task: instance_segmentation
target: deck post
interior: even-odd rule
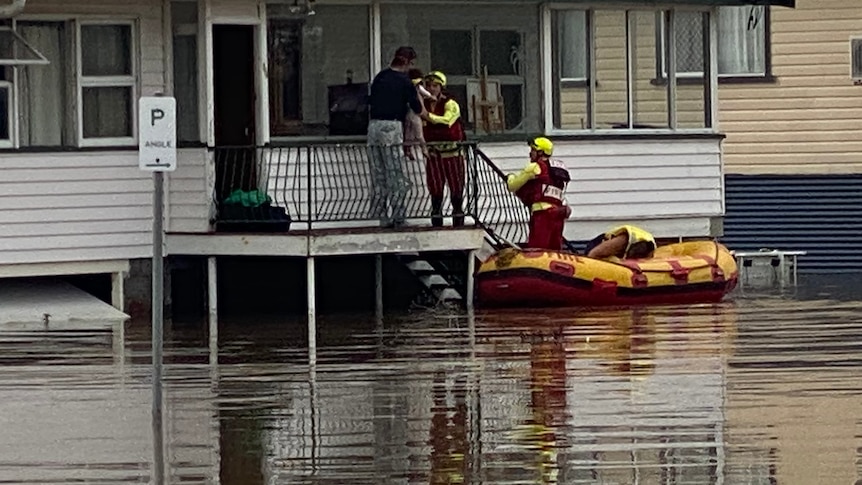
[[[316,365],[316,324],[315,275],[315,258],[311,256],[307,258],[307,289],[308,341],[309,363],[310,367]]]
[[[477,250],[471,250],[468,255],[466,284],[467,282],[466,297],[466,307],[468,312],[472,313],[474,310],[474,285],[475,265],[477,257]]]
[[[208,289],[207,293],[208,301],[209,346],[210,350],[210,358],[215,360],[217,364],[218,350],[218,306],[217,302],[218,298],[217,291],[217,259],[214,255],[207,258],[207,279]]]
[[[378,253],[375,257],[375,308],[377,323],[380,324],[383,319],[383,255]]]
[[[117,272],[111,274],[111,284],[112,288],[111,299],[112,306],[118,310],[124,313],[124,301],[125,297],[124,292],[124,280],[125,274],[121,271]]]

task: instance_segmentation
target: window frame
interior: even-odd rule
[[[133,146],[137,144],[138,128],[137,104],[139,88],[139,65],[140,60],[137,21],[133,19],[72,19],[74,23],[75,63],[76,100],[75,113],[77,122],[76,133],[77,142],[79,147]],[[82,28],[89,26],[100,26],[98,25],[126,26],[130,27],[130,74],[119,76],[84,76],[82,62]],[[104,137],[84,138],[84,127],[83,90],[88,87],[126,87],[130,89],[130,105],[129,109],[131,133],[130,137]]]
[[[4,149],[15,148],[18,142],[18,128],[17,117],[18,119],[17,98],[17,70],[13,70],[13,81],[0,80],[0,89],[6,88],[8,93],[7,106],[7,123],[9,135],[9,140],[0,139],[0,149]]]
[[[666,82],[668,109],[668,128],[634,128],[632,124],[632,92],[635,80],[631,76],[630,68],[626,71],[628,124],[627,128],[595,128],[595,121],[597,73],[595,50],[596,42],[596,7],[592,5],[574,6],[570,4],[551,3],[542,5],[540,39],[542,62],[542,77],[544,112],[544,132],[550,136],[585,135],[619,136],[624,135],[657,135],[662,136],[678,134],[705,135],[718,135],[717,86],[717,76],[713,75],[717,69],[717,9],[713,7],[674,7],[658,8],[646,6],[621,6],[616,9],[625,12],[643,11],[659,14],[664,18],[669,12],[690,11],[708,13],[709,23],[708,36],[710,53],[707,68],[710,74],[707,79],[700,78],[697,82],[704,84],[704,109],[705,127],[691,128],[680,128],[677,123],[676,73],[672,70],[669,77],[674,82]],[[588,34],[587,70],[588,78],[584,86],[587,90],[586,129],[570,129],[556,128],[555,120],[558,112],[559,90],[554,74],[554,65],[556,53],[553,48],[553,36],[557,35],[553,28],[552,16],[554,10],[586,10]],[[632,38],[626,35],[626,48],[629,53],[635,46]],[[674,43],[669,49],[672,58],[675,54]],[[625,22],[631,22],[628,13]]]
[[[764,68],[762,73],[734,73],[724,74],[717,72],[719,84],[728,84],[774,82],[775,78],[772,71],[771,16],[771,5],[760,5],[764,10],[763,22],[764,62]],[[657,70],[654,84],[660,85],[667,82],[666,60],[664,44],[666,38],[665,31],[666,27],[664,17],[656,29],[656,44]],[[680,84],[698,83],[702,81],[703,72],[678,72],[676,74],[677,79]],[[720,9],[733,6],[718,6],[713,16],[717,16]],[[716,44],[716,53],[720,45]]]

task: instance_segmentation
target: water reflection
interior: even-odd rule
[[[271,484],[280,483],[516,484],[851,483],[860,478],[862,359],[862,302],[858,300],[796,299],[783,295],[746,296],[733,302],[689,307],[621,308],[596,311],[503,311],[479,314],[473,319],[441,312],[388,317],[379,328],[372,317],[358,322],[336,317],[321,320],[317,365],[309,369],[304,343],[305,327],[302,320],[223,322],[218,360],[211,355],[209,338],[199,325],[173,325],[166,334],[166,420],[171,483]],[[32,330],[0,333],[3,366],[0,370],[0,483],[147,482],[151,447],[149,391],[149,335],[146,323],[129,325],[120,349],[108,331],[53,332]]]

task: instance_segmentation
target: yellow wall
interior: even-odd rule
[[[862,173],[862,86],[853,86],[850,77],[849,37],[862,34],[862,2],[845,0],[798,0],[796,9],[776,7],[771,8],[772,71],[777,81],[772,83],[722,84],[719,88],[720,130],[728,134],[724,144],[725,171],[729,173]]]
[[[597,128],[604,129],[611,128],[613,123],[623,123],[627,122],[626,74],[625,12],[620,10],[596,10],[596,65],[597,71],[596,114]],[[657,127],[667,127],[667,89],[665,85],[657,86],[651,82],[657,74],[656,44],[656,17],[654,11],[645,10],[634,14],[636,18],[635,36],[636,48],[633,63],[635,67],[634,110],[636,123],[653,125]],[[703,85],[678,85],[677,94],[678,127],[686,128],[704,127]],[[586,86],[561,89],[561,120],[563,129],[582,129],[587,117]]]

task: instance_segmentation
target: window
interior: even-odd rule
[[[476,136],[540,131],[541,118],[540,50],[538,30],[539,20],[536,9],[520,5],[501,6],[490,9],[477,5],[460,5],[456,8],[442,10],[439,5],[421,4],[400,5],[394,4],[382,4],[381,11],[382,62],[387,65],[396,48],[402,45],[411,45],[416,49],[418,56],[416,64],[422,71],[441,70],[448,78],[447,92],[460,104],[466,128]]]
[[[562,82],[579,82],[586,81],[588,74],[587,54],[589,38],[587,24],[587,12],[583,10],[555,10],[552,17],[553,31],[557,33],[554,38],[555,43],[557,78]]]
[[[132,144],[134,140],[135,119],[134,114],[134,105],[136,101],[135,88],[136,84],[132,24],[102,23],[81,23],[79,29],[78,47],[79,46],[78,58],[80,62],[79,77],[79,103],[81,107],[79,115],[79,137],[82,145],[103,144]]]
[[[50,63],[46,65],[26,66],[19,69],[17,81],[18,85],[18,141],[20,147],[58,147],[73,144],[69,141],[77,138],[69,131],[68,126],[75,126],[69,115],[69,82],[70,67],[68,46],[72,45],[67,22],[29,22],[18,21],[15,30],[33,46],[41,52]]]
[[[671,17],[676,32],[679,21],[675,12],[647,8],[613,9],[594,9],[553,7],[550,16],[551,65],[545,68],[553,90],[545,114],[546,127],[551,130],[577,131],[582,130],[672,130],[682,129],[711,130],[714,116],[711,101],[711,79],[701,77],[683,86],[655,82],[656,73],[663,70],[665,43],[654,34],[658,31],[665,32],[661,25]],[[702,56],[690,56],[691,62],[679,61],[675,65],[688,67],[691,71],[704,72]],[[709,37],[692,40],[690,34],[687,49],[703,53],[703,41]],[[698,11],[691,14],[704,19],[698,26],[709,26],[709,11]],[[678,54],[685,51],[679,45]],[[655,56],[658,49],[663,56]],[[689,27],[683,23],[682,30]]]
[[[367,96],[370,79],[370,54],[369,7],[359,5],[315,5],[315,16],[294,12],[292,6],[284,4],[267,4],[268,23],[267,30],[270,137],[297,136],[339,136],[362,135],[366,133],[368,115]]]
[[[768,75],[766,40],[768,35],[768,6],[724,6],[718,8],[717,30],[718,76],[723,77],[764,77]],[[676,11],[674,24],[677,61],[677,72],[680,77],[702,76],[703,53],[702,49],[704,26],[701,12]],[[659,49],[662,68],[660,77],[665,77],[666,70],[664,57]],[[660,31],[658,35],[659,40],[665,38]]]
[[[589,46],[588,11],[584,10],[553,10],[551,19],[553,36],[552,40],[553,64],[552,71],[554,99],[560,100],[553,112],[555,127],[568,127],[576,129],[584,129],[587,124],[587,111],[586,85],[589,74],[588,54]]]
[[[172,1],[171,6],[172,40],[173,62],[173,88],[177,106],[177,136],[178,142],[200,142],[199,107],[198,66],[198,1]]]
[[[137,85],[134,26],[132,22],[52,21],[18,20],[6,30],[13,35],[4,34],[0,25],[0,64],[7,64],[5,76],[0,83],[0,109],[7,113],[8,127],[0,127],[0,136],[6,134],[6,146],[39,147],[133,145],[135,138]],[[6,44],[5,36],[14,44]]]

